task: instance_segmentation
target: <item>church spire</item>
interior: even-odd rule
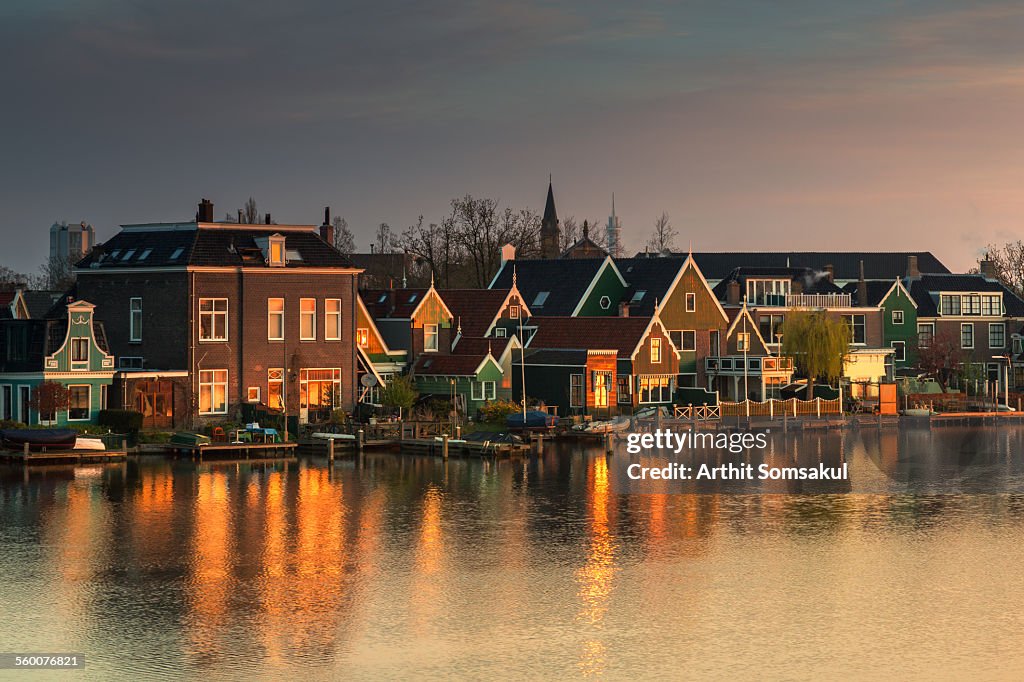
[[[550,174],[549,177],[549,184],[540,233],[541,257],[547,259],[559,258],[560,253],[560,228],[553,193],[553,187]]]

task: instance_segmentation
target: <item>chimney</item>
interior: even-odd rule
[[[824,269],[825,273],[827,279],[830,283],[834,281],[834,264],[827,264]]]
[[[907,260],[907,267],[906,276],[909,278],[919,277],[921,273],[918,267],[918,259],[917,255],[908,255]]]
[[[859,264],[859,278],[857,288],[857,304],[862,307],[868,306],[868,295],[865,277],[864,262],[862,259]]]
[[[793,279],[791,283],[791,289],[790,293],[795,296],[803,294],[804,290],[804,277],[798,277]]]
[[[213,216],[214,206],[212,202],[207,199],[203,198],[198,206],[199,210],[197,214],[197,222],[213,222]]]
[[[510,244],[505,244],[501,249],[501,263],[503,264],[508,261],[514,261],[516,256],[516,250],[514,245]]]
[[[243,224],[244,222],[243,211],[242,209],[238,209],[237,216],[237,220],[238,224]]]
[[[979,261],[980,274],[987,279],[992,280],[997,280],[995,265],[994,261],[986,259]]]
[[[735,279],[729,281],[727,285],[727,303],[731,305],[738,305],[740,302],[740,283]]]
[[[330,221],[330,208],[325,206],[324,213],[324,223],[320,226],[319,230],[321,238],[330,245],[334,246],[334,227]]]
[[[629,311],[629,302],[620,302],[618,308],[619,313],[618,314],[619,317],[626,318],[630,316]]]
[[[265,224],[268,225],[272,224],[271,215],[270,213],[266,213],[265,216]]]

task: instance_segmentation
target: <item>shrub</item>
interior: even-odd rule
[[[487,403],[479,408],[480,415],[483,421],[492,422],[504,421],[506,417],[517,412],[521,409],[518,404],[510,400],[495,400]]]
[[[381,402],[383,406],[408,410],[414,405],[418,394],[414,387],[411,378],[404,376],[399,376],[394,378],[384,386],[381,392]]]
[[[142,427],[143,417],[142,413],[130,410],[106,409],[99,412],[97,419],[98,424],[106,427],[115,432],[122,433],[137,433]]]

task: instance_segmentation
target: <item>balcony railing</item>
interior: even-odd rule
[[[852,303],[852,299],[851,294],[843,293],[831,293],[827,294],[788,294],[785,298],[785,304],[787,307],[808,308],[835,308],[839,307],[846,308],[851,307]]]
[[[744,372],[744,362],[746,362],[746,372],[755,374],[781,372],[779,373],[793,373],[793,361],[792,357],[766,356],[751,356],[735,355],[733,356],[717,356],[705,358],[705,367],[707,372],[711,374],[731,374]]]

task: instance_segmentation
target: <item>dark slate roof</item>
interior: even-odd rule
[[[505,262],[492,284],[491,289],[511,289],[514,269],[517,275],[517,286],[533,316],[567,316],[572,314],[603,263],[603,258],[593,259],[531,259]],[[537,294],[543,291],[550,292],[542,306],[535,303]]]
[[[607,251],[595,242],[587,235],[578,240],[561,254],[561,258],[572,258],[576,252],[581,252],[585,254],[594,254],[580,257],[599,257],[595,254],[599,254],[603,257],[607,255]]]
[[[549,318],[536,318],[531,322],[537,326],[537,330],[529,342],[529,349],[616,350],[620,356],[629,357],[643,338],[645,332],[650,323],[650,318],[631,317],[551,317]]]
[[[414,375],[474,376],[476,376],[476,370],[485,359],[487,353],[477,354],[449,355],[441,355],[433,353],[423,353],[418,359],[413,370]]]
[[[947,275],[923,275],[918,278],[911,278],[906,283],[913,299],[917,305],[918,317],[933,317],[937,315],[940,292],[1002,292],[1006,315],[1010,317],[1024,317],[1024,301],[998,281],[989,279],[980,274],[951,274]]]
[[[429,290],[425,288],[408,288],[404,289],[363,289],[360,293],[370,315],[376,320],[392,318],[403,319],[409,319]]]
[[[867,291],[867,305],[872,307],[880,305],[885,297],[892,288],[896,280],[866,280],[865,283]],[[859,299],[858,282],[849,282],[842,288],[843,292],[850,294],[853,305],[860,305]]]
[[[465,355],[474,355],[481,356],[489,352],[496,358],[500,357],[505,351],[508,345],[511,341],[511,337],[501,338],[491,338],[462,336],[458,338],[456,343],[452,350],[452,354]]]
[[[288,258],[286,268],[354,268],[351,261],[322,239],[316,230],[277,226],[226,226],[206,227],[192,223],[176,225],[128,226],[78,263],[76,267],[97,269],[110,268],[205,266],[226,267],[268,267],[265,254],[258,244],[276,232],[285,236],[285,250],[298,253],[299,259]],[[172,257],[181,249],[176,259]]]
[[[949,269],[930,252],[848,252],[714,252],[694,253],[693,257],[706,278],[713,280],[723,280],[730,272],[739,267],[796,267],[823,270],[826,265],[833,265],[835,279],[854,280],[860,276],[860,262],[864,261],[865,279],[894,279],[904,277],[907,273],[907,256],[918,256],[918,270],[923,273],[948,273]]]
[[[587,350],[573,350],[541,349],[533,350],[527,349],[526,354],[526,363],[530,365],[541,365],[586,366],[587,360]],[[519,363],[518,353],[514,353],[514,362]]]
[[[638,303],[630,305],[630,315],[653,316],[656,299],[663,301],[672,283],[685,262],[685,258],[666,257],[664,258],[623,258],[615,259],[615,264],[629,286],[623,297],[622,302],[630,302],[637,291],[646,291],[643,297]]]
[[[437,291],[451,312],[456,327],[461,326],[464,336],[477,337],[483,336],[492,320],[496,317],[509,293],[510,289],[448,289]]]
[[[64,296],[64,292],[39,290],[24,291],[23,296],[31,318],[37,318],[48,317],[51,310]]]
[[[765,267],[748,267],[736,268],[713,287],[713,292],[720,301],[725,301],[727,297],[727,286],[732,281],[738,281],[742,286],[748,278],[787,278],[793,281],[802,281],[802,293],[813,294],[844,293],[841,288],[824,276],[823,271],[817,271],[809,268]]]

